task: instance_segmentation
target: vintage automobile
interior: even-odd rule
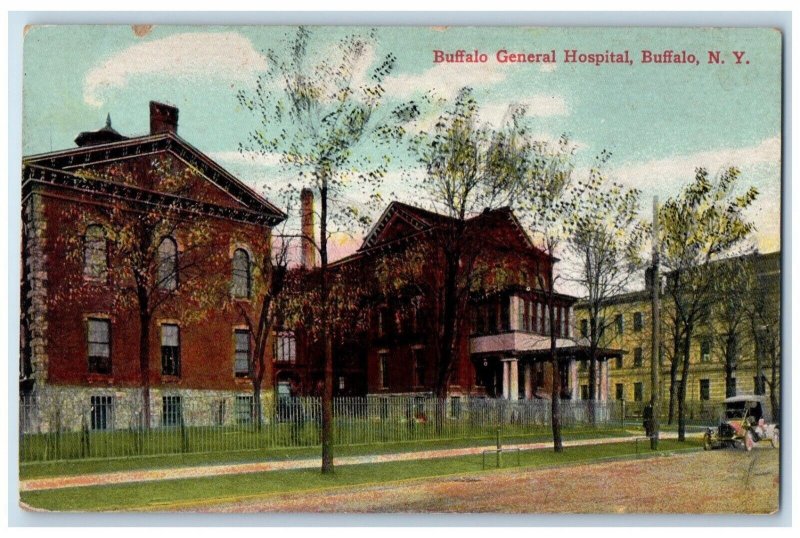
[[[738,395],[724,400],[721,420],[719,426],[715,428],[709,427],[704,435],[704,449],[709,450],[713,448],[743,446],[747,451],[751,450],[758,441],[769,440],[776,449],[779,445],[779,426],[772,421],[769,412],[769,407],[764,396],[756,395]]]

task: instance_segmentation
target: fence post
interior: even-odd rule
[[[497,429],[496,440],[497,452],[496,461],[497,467],[500,468],[502,463],[502,453],[501,432],[501,428],[499,425]]]
[[[625,399],[621,399],[621,417],[620,419],[621,423],[621,427],[624,431],[625,425],[625,420],[626,404]]]

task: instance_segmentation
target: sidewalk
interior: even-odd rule
[[[157,481],[207,477],[275,471],[318,468],[321,464],[320,458],[223,465],[216,465],[116,472],[110,473],[55,477],[25,480],[20,482],[20,492],[32,491]],[[480,446],[453,449],[431,450],[384,454],[343,457],[334,459],[335,465],[353,465],[455,457],[470,455],[480,455],[492,446]],[[563,447],[609,444],[634,441],[636,436],[588,439],[564,441]],[[538,450],[552,448],[552,441],[535,443],[508,445],[504,445],[503,449]],[[667,432],[661,434],[661,439],[677,439],[677,433]]]

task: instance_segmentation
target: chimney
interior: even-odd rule
[[[301,246],[301,263],[302,267],[309,269],[316,265],[316,254],[313,242],[314,234],[314,195],[312,190],[304,187],[301,191],[301,235],[303,236]]]
[[[162,103],[150,101],[150,134],[169,133],[177,134],[178,118],[179,111],[178,108]]]

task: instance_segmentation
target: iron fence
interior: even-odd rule
[[[24,462],[100,458],[110,458],[189,453],[227,452],[290,447],[314,447],[320,444],[322,405],[319,397],[280,398],[274,403],[264,402],[260,421],[252,396],[188,396],[184,394],[151,398],[150,412],[144,413],[140,397],[94,396],[84,399],[37,395],[23,398],[20,403],[20,460]],[[334,401],[334,430],[336,445],[357,445],[451,439],[494,438],[498,432],[504,437],[521,437],[550,432],[551,402],[547,400],[503,400],[483,398],[453,397],[442,399],[417,396],[337,397]],[[623,419],[621,402],[595,402],[562,400],[562,426],[567,429],[618,427]]]

